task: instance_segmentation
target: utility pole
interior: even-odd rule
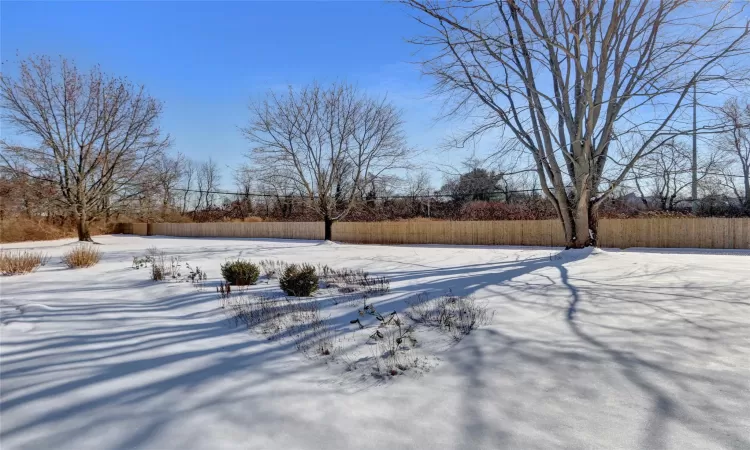
[[[698,191],[697,187],[698,183],[697,170],[697,96],[696,81],[694,78],[693,85],[693,125],[692,148],[692,211],[697,213],[698,205]]]

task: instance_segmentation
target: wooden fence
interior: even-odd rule
[[[324,226],[322,222],[262,222],[240,223],[216,222],[218,223],[157,223],[149,224],[150,230],[147,234],[158,235],[192,237],[241,237],[266,238],[320,240],[324,239]]]
[[[646,219],[606,219],[600,220],[598,234],[599,246],[606,248],[613,247],[619,248],[640,247],[667,248],[703,248],[726,249],[750,249],[750,218],[650,218]]]
[[[498,245],[557,246],[565,246],[564,236],[559,220],[524,220],[520,221],[420,221],[398,222],[346,222],[333,224],[333,239],[342,242],[372,244],[441,244]]]
[[[372,244],[422,244],[564,246],[565,242],[560,223],[556,220],[539,220],[535,221],[452,221],[364,222],[346,222],[333,224],[333,239],[338,242]],[[750,218],[647,218],[643,219],[602,219],[599,223],[599,246],[607,248],[649,247],[675,248],[750,249]],[[120,224],[123,233],[193,237],[221,237],[268,238],[322,240],[324,236],[323,222],[260,222],[256,223],[186,223]]]
[[[144,223],[118,223],[115,227],[115,232],[125,234],[144,235],[148,235],[148,224]]]

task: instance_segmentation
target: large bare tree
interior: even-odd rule
[[[721,83],[744,81],[743,59],[747,57],[749,31],[743,3],[679,0],[640,1],[630,0],[501,0],[478,2],[431,0],[403,0],[430,31],[427,35],[414,41],[423,47],[425,71],[437,79],[436,92],[451,97],[451,112],[468,111],[480,119],[468,133],[472,138],[486,131],[500,129],[509,134],[530,158],[543,192],[559,215],[569,247],[596,245],[597,208],[626,178],[639,159],[677,136],[691,132],[685,100],[696,83],[703,92],[718,88]]]
[[[252,164],[260,173],[260,178],[286,179],[298,193],[308,197],[308,204],[325,223],[325,239],[330,241],[333,223],[344,218],[357,200],[361,199],[366,184],[395,168],[403,166],[408,153],[402,131],[402,124],[399,112],[384,99],[369,98],[351,85],[335,84],[325,87],[313,84],[296,90],[291,87],[285,95],[269,94],[265,100],[251,107],[251,122],[243,131],[253,146],[250,156]]]
[[[6,141],[2,141],[2,162],[12,171],[23,171],[27,175],[56,185],[59,189],[60,198],[77,222],[79,241],[91,241],[89,223],[118,204],[141,194],[137,182],[144,168],[169,145],[169,137],[163,137],[157,125],[162,105],[147,94],[142,86],[135,86],[125,79],[106,75],[96,67],[87,72],[79,71],[76,65],[64,59],[55,62],[44,56],[30,58],[21,62],[17,79],[3,74],[0,80],[0,93],[5,123],[13,127],[20,133],[31,137],[31,145],[14,144]]]
[[[742,204],[746,211],[750,212],[750,103],[742,104],[736,99],[730,99],[719,109],[718,116],[719,120],[728,125],[730,129],[717,137],[717,147],[724,155],[729,164],[727,172],[724,178],[727,185]],[[739,169],[739,173],[734,172]]]

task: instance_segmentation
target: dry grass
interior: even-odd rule
[[[3,275],[13,275],[29,273],[46,264],[50,258],[47,255],[41,252],[25,250],[9,250],[11,251],[0,252],[0,273]]]
[[[221,305],[236,323],[242,323],[252,330],[256,330],[264,335],[269,339],[291,338],[297,349],[308,357],[333,355],[338,350],[338,346],[334,331],[321,316],[319,306],[316,301],[307,302],[294,300],[285,297],[251,294],[240,296],[232,296],[226,295],[220,290]]]
[[[347,295],[346,301],[356,299],[360,297],[369,298],[388,294],[390,291],[390,280],[385,277],[372,276],[368,273],[361,269],[334,269],[326,265],[318,265],[318,272],[325,287],[337,289],[340,294]]]
[[[88,244],[81,245],[78,245],[73,248],[64,254],[61,261],[70,268],[81,268],[93,266],[99,262],[101,255],[99,250],[94,245]]]
[[[489,324],[494,316],[494,311],[489,310],[486,304],[477,302],[472,296],[463,297],[450,294],[431,299],[426,294],[422,293],[407,301],[409,307],[406,311],[407,316],[418,324],[435,327],[451,335],[457,341],[469,334],[476,328]]]
[[[69,226],[60,226],[48,223],[43,220],[36,220],[23,217],[16,217],[0,221],[0,242],[7,243],[13,242],[34,241],[51,240],[69,237],[75,236],[75,229]]]
[[[75,224],[68,222],[62,225],[50,223],[43,219],[34,219],[26,217],[10,217],[0,221],[0,242],[5,243],[17,242],[53,240],[67,238],[72,238],[77,236]],[[118,231],[115,223],[107,224],[100,222],[92,222],[89,227],[92,235],[105,234],[110,234]]]

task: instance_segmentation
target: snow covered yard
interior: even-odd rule
[[[2,278],[0,446],[4,449],[35,448],[358,449],[550,449],[750,449],[750,252],[709,253],[637,251],[570,251],[497,247],[389,246],[342,245],[303,241],[102,236],[102,262],[93,268],[68,270],[58,260],[71,241],[10,245],[4,248],[41,248],[53,257],[51,263],[32,274]],[[425,330],[416,330],[426,364],[399,376],[379,378],[364,370],[350,371],[337,355],[305,357],[291,339],[270,339],[230,321],[216,294],[220,262],[236,257],[322,264],[363,270],[390,278],[390,294],[372,299],[379,311],[404,311],[405,301],[420,293],[471,295],[496,312],[492,320],[457,343]],[[201,290],[188,283],[149,281],[147,271],[131,269],[131,260],[153,245],[207,271],[209,279]],[[364,347],[363,330],[351,323],[362,304],[325,302],[320,314],[331,322],[340,346]],[[262,282],[250,291],[269,289]]]

